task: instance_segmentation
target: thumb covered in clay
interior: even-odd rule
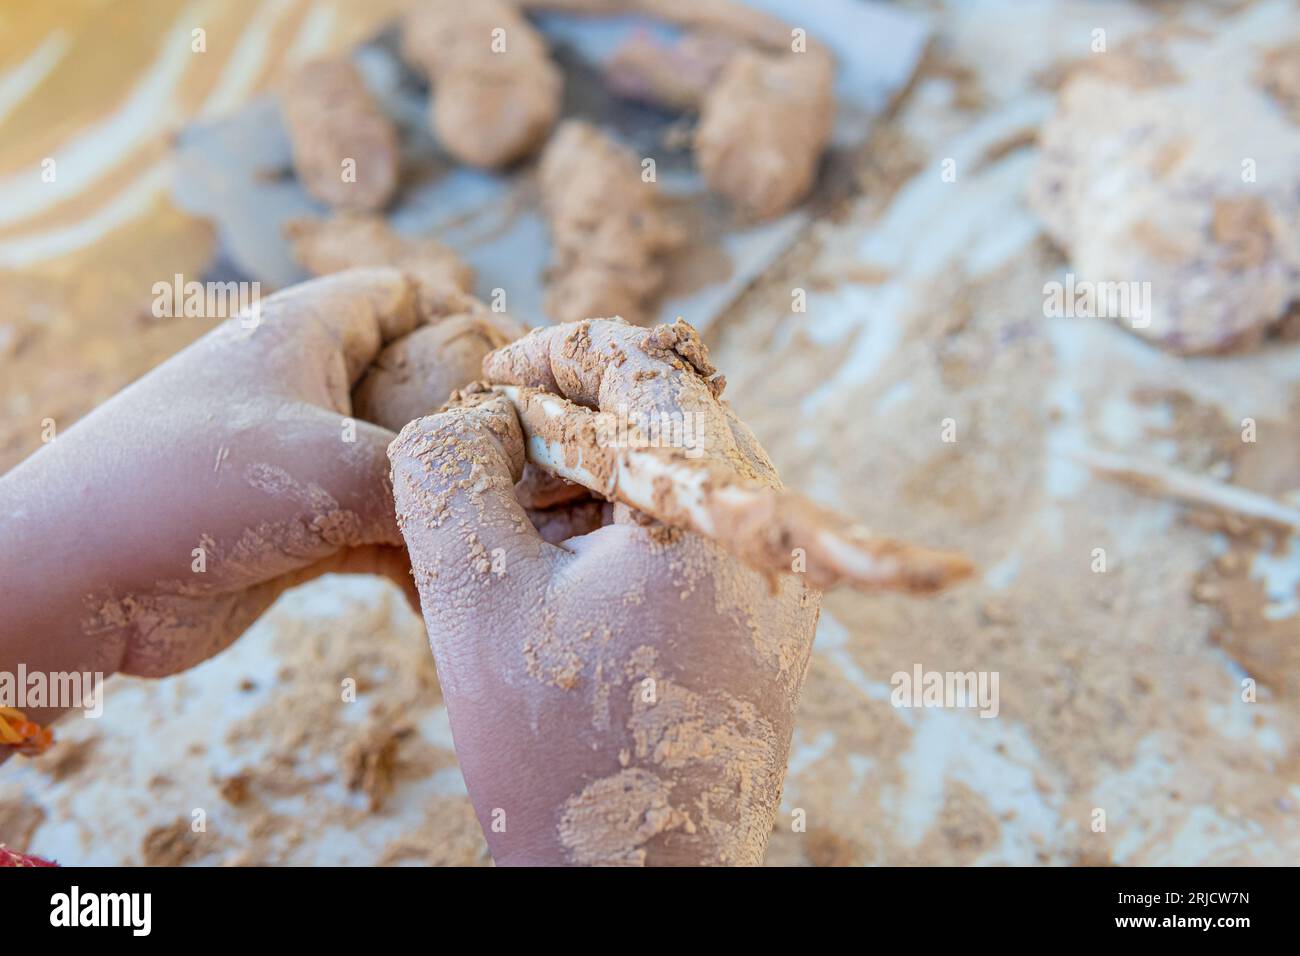
[[[537,601],[543,593],[557,550],[541,538],[515,494],[514,486],[523,473],[525,461],[524,438],[513,408],[506,399],[488,391],[458,392],[445,410],[408,423],[388,449],[398,525],[409,550],[412,570],[435,652],[474,621],[493,611],[505,612]]]
[[[483,361],[483,375],[494,383],[544,389],[587,407],[612,414],[650,432],[667,424],[677,427],[688,457],[704,456],[725,465],[744,479],[771,486],[780,485],[775,468],[751,430],[738,419],[722,397],[726,379],[718,373],[698,332],[683,320],[650,328],[636,327],[616,318],[583,320],[535,329],[525,336],[488,354]]]

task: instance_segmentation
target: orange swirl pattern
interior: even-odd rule
[[[176,209],[168,200],[173,138],[188,123],[222,116],[273,85],[290,65],[358,41],[400,13],[407,3],[393,0],[71,0],[45,4],[0,0],[0,473],[37,448],[51,420],[58,431],[206,330],[202,324],[151,317],[151,285],[179,273],[197,278],[210,263],[216,247],[209,225]]]

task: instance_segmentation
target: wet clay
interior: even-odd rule
[[[432,88],[430,114],[433,133],[450,154],[462,163],[485,168],[499,168],[530,154],[545,139],[561,111],[562,75],[550,60],[545,41],[512,4],[501,0],[476,0],[472,5],[451,0],[421,0],[405,19],[402,40],[402,57],[428,75]]]
[[[353,390],[353,409],[356,416],[398,432],[406,423],[437,410],[455,390],[463,387],[480,376],[483,358],[492,350],[505,344],[508,339],[502,332],[480,316],[459,313],[417,330],[386,347]]]
[[[541,158],[540,175],[543,208],[550,226],[554,255],[547,277],[546,312],[559,323],[615,314],[637,325],[649,317],[654,298],[666,280],[663,257],[685,240],[680,230],[666,219],[659,205],[657,185],[644,180],[637,156],[585,122],[567,121],[555,134]]]
[[[337,209],[367,212],[384,208],[396,189],[399,171],[399,148],[394,125],[381,111],[367,89],[356,67],[345,58],[315,60],[292,73],[280,93],[280,110],[291,145],[295,172],[301,185],[313,197]]]
[[[325,220],[303,218],[290,221],[284,229],[295,259],[313,275],[323,275],[357,267],[390,266],[399,269],[416,283],[421,311],[427,316],[437,316],[468,309],[472,303],[468,294],[474,283],[474,272],[454,251],[433,238],[403,236],[394,231],[380,216],[345,214]]]
[[[484,371],[493,381],[524,384],[502,388],[520,416],[530,462],[674,528],[689,530],[719,543],[730,553],[771,577],[799,573],[811,587],[823,589],[843,583],[866,589],[890,588],[920,593],[939,590],[971,575],[971,563],[959,555],[933,551],[873,534],[844,517],[782,487],[753,436],[720,400],[724,384],[695,328],[680,320],[644,331],[621,323],[592,321],[540,330],[484,360]],[[650,443],[638,425],[610,409],[654,409],[683,411],[700,419],[699,442]],[[552,384],[578,402],[552,394]]]

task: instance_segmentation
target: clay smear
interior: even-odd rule
[[[1287,111],[1293,123],[1300,124],[1300,39],[1294,39],[1288,43],[1270,50],[1263,57],[1256,78],[1259,84]]]
[[[669,680],[658,680],[649,702],[640,683],[633,687],[634,712],[628,723],[634,742],[634,760],[675,773],[690,771],[686,778],[699,788],[690,810],[696,827],[706,836],[719,863],[757,866],[762,860],[781,791],[785,771],[784,749],[771,725],[753,705],[716,690],[704,696]]]
[[[668,799],[673,785],[648,771],[639,769],[625,769],[614,775],[597,780],[566,801],[562,810],[558,830],[561,843],[569,852],[573,863],[583,865],[644,866],[646,861],[645,844],[661,833],[682,828],[692,831],[693,827],[685,814],[673,808]]]

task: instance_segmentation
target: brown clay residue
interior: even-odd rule
[[[849,867],[862,865],[862,849],[852,840],[827,827],[813,827],[808,829],[801,843],[805,858],[813,867]]]
[[[1173,237],[1153,223],[1145,220],[1134,225],[1132,229],[1132,238],[1142,250],[1153,257],[1166,263],[1173,264],[1181,262],[1187,258],[1188,252],[1187,243]]]
[[[46,819],[46,813],[39,805],[24,799],[0,799],[0,845],[22,854],[29,851],[32,836]]]
[[[520,389],[523,413],[533,434],[550,445],[562,447],[566,458],[564,465],[571,468],[580,468],[593,477],[597,493],[612,494],[617,477],[617,449],[605,446],[601,440],[600,414],[575,407],[572,413],[552,417],[539,407],[545,402],[555,401],[554,397],[535,389]]]
[[[1078,62],[1079,69],[1131,89],[1147,89],[1178,83],[1181,77],[1177,70],[1167,58],[1159,54],[1147,52],[1117,50],[1113,52],[1092,55]]]
[[[87,767],[98,745],[98,738],[86,737],[81,739],[65,738],[58,741],[48,750],[35,765],[54,782],[62,781],[79,773]]]
[[[393,792],[396,773],[399,762],[398,752],[404,740],[412,735],[414,728],[407,723],[380,724],[367,730],[350,744],[341,760],[349,789],[366,793],[371,813],[381,810],[384,802]]]
[[[384,846],[375,865],[386,866],[413,863],[429,866],[478,866],[490,863],[490,857],[472,806],[465,798],[435,797],[424,803],[423,817],[416,825],[408,827]]]
[[[1153,425],[1147,432],[1152,439],[1173,439],[1178,447],[1175,461],[1179,467],[1195,473],[1227,467],[1231,473],[1239,459],[1250,457],[1251,446],[1242,442],[1239,425],[1229,420],[1218,407],[1203,402],[1183,389],[1152,386],[1144,386],[1131,390],[1130,399],[1143,409],[1158,409],[1169,418],[1167,424]]]
[[[222,799],[234,806],[241,806],[247,804],[251,798],[251,790],[252,776],[247,773],[239,773],[221,779],[217,782],[218,792]]]
[[[1272,222],[1267,205],[1257,197],[1216,198],[1213,208],[1211,229],[1214,241],[1225,249],[1225,266],[1234,269],[1249,269],[1262,267],[1269,260],[1273,246]]]
[[[985,799],[967,784],[956,780],[949,780],[944,789],[943,803],[931,828],[917,846],[912,848],[905,859],[907,865],[925,865],[926,861],[937,859],[952,860],[954,865],[968,866],[977,862],[982,854],[997,847],[1001,836],[1001,825],[991,812]]]
[[[634,709],[628,724],[634,743],[632,755],[639,766],[654,766],[670,772],[688,769],[691,781],[707,780],[693,796],[694,818],[719,862],[754,866],[762,860],[784,777],[784,749],[774,730],[753,705],[721,692],[700,694],[672,681],[656,678],[652,693],[639,681],[630,690]]]
[[[1267,612],[1270,601],[1263,582],[1252,574],[1251,568],[1261,532],[1237,534],[1230,549],[1203,569],[1191,591],[1195,599],[1217,610],[1221,619],[1211,634],[1211,640],[1239,663],[1248,676],[1263,686],[1292,699],[1300,692],[1300,643],[1295,639],[1300,630],[1300,618],[1295,614],[1273,619]]]
[[[694,825],[685,813],[673,807],[669,799],[673,785],[648,770],[629,768],[589,784],[565,802],[558,827],[560,841],[575,864],[593,866],[644,866],[647,858],[646,846],[660,834],[681,828],[694,833]]]
[[[553,615],[546,615],[538,630],[526,636],[523,646],[523,654],[528,673],[537,680],[565,690],[571,690],[578,686],[595,636],[594,631],[590,629],[574,635],[556,631]]]
[[[140,849],[143,865],[168,867],[181,866],[194,861],[201,856],[199,834],[193,831],[189,817],[180,817],[171,823],[153,828],[143,838]]]
[[[1255,79],[1263,88],[1288,114],[1293,122],[1300,124],[1300,41],[1293,42],[1270,50],[1262,57]]]
[[[639,346],[650,357],[665,361],[679,370],[693,372],[705,380],[715,397],[720,396],[725,386],[725,377],[718,375],[717,369],[710,360],[708,349],[693,326],[679,318],[671,324],[655,326],[642,337]]]
[[[1037,128],[1030,128],[1015,131],[989,144],[982,152],[978,162],[978,168],[996,164],[1006,157],[1022,150],[1034,147],[1037,143]]]

